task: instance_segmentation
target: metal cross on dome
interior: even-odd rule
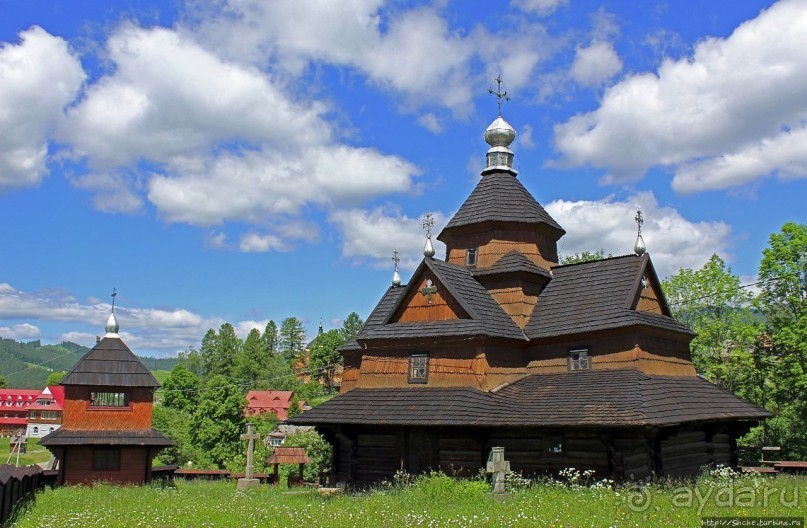
[[[641,236],[641,230],[644,220],[643,221],[643,216],[641,210],[638,210],[636,215],[635,217],[635,221],[637,224],[638,231],[637,234]]]
[[[432,295],[437,293],[437,287],[433,285],[431,279],[426,279],[426,286],[420,290],[421,294],[427,297],[428,304],[432,304]]]
[[[496,78],[497,86],[497,91],[494,92],[492,88],[488,89],[489,94],[497,96],[497,100],[498,110],[499,116],[501,116],[501,107],[502,99],[509,101],[510,99],[506,91],[502,92],[501,87],[502,81],[500,73]]]
[[[394,267],[395,271],[398,271],[398,267],[400,262],[399,254],[396,248],[393,252],[393,255],[392,260],[394,264]]]
[[[112,303],[111,312],[114,313],[115,302],[116,294],[117,296],[116,290],[113,286],[113,291],[111,295],[112,299]]]
[[[425,230],[427,234],[427,238],[431,238],[431,231],[434,226],[434,221],[432,213],[426,213],[423,218],[421,223],[421,227]]]

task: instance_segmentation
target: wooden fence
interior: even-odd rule
[[[4,524],[11,515],[14,508],[20,501],[33,498],[38,488],[43,484],[42,477],[43,470],[40,466],[36,465],[21,467],[17,467],[10,465],[0,465],[0,524]]]

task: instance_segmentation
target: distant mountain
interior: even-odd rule
[[[58,345],[42,345],[40,341],[20,342],[10,339],[0,338],[0,374],[6,378],[10,388],[44,388],[48,375],[55,371],[69,371],[83,355],[89,352],[89,348],[70,342],[63,342]],[[152,370],[170,370],[179,362],[178,358],[157,358],[139,357],[146,367]]]

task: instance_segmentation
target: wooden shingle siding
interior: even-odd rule
[[[85,386],[67,386],[65,395],[63,419],[63,427],[76,430],[117,430],[150,429],[152,414],[152,391],[148,388],[135,388],[129,389],[130,399],[130,406],[117,409],[93,409],[89,404],[90,392],[101,390],[105,388]]]
[[[438,278],[428,269],[422,276],[416,289],[412,290],[405,300],[405,305],[401,311],[393,317],[393,321],[403,323],[417,321],[453,320],[468,318],[467,314],[440,282]],[[421,290],[426,287],[426,280],[431,280],[433,285],[437,287],[437,292],[432,294],[430,304],[427,296],[422,294]]]
[[[465,266],[466,260],[467,248],[472,247],[478,248],[476,269],[490,268],[506,255],[514,250],[524,256],[537,266],[547,269],[557,264],[557,255],[555,241],[540,233],[524,230],[517,231],[507,230],[493,230],[495,231],[480,233],[458,234],[447,237],[447,261],[453,264]]]

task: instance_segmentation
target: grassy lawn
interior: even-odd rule
[[[81,527],[160,527],[251,526],[404,527],[415,526],[522,527],[545,526],[568,527],[628,527],[667,526],[698,527],[702,517],[725,516],[804,517],[807,510],[807,477],[743,478],[728,480],[703,479],[685,484],[654,484],[641,488],[582,487],[556,483],[539,484],[497,500],[489,494],[489,485],[483,481],[457,481],[442,474],[418,479],[414,486],[380,486],[376,491],[323,498],[314,491],[291,493],[267,487],[245,493],[235,492],[235,482],[178,482],[175,488],[157,486],[129,487],[98,485],[92,488],[66,487],[42,492],[19,518],[15,526],[37,528],[43,526]]]
[[[19,462],[21,466],[44,462],[48,461],[51,457],[51,453],[46,449],[38,445],[39,439],[29,439],[27,445],[27,453],[20,454]],[[0,439],[0,464],[9,463],[15,465],[17,458],[15,453],[10,460],[8,460],[10,453],[9,449],[10,439],[6,437]]]

